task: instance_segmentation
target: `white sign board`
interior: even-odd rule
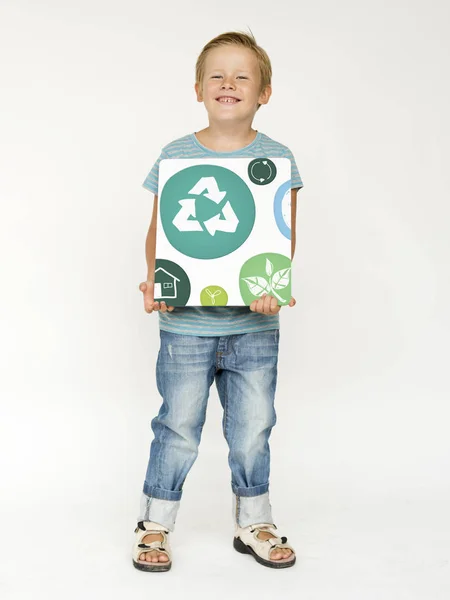
[[[291,166],[289,158],[258,158],[162,159],[159,166],[158,212],[155,278],[155,300],[164,300],[169,306],[245,306],[265,293],[276,296],[280,305],[287,305],[291,296],[291,247],[290,236]]]

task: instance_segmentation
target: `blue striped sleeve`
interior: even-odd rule
[[[151,170],[148,174],[142,185],[151,192],[156,195],[158,194],[158,186],[159,168],[159,164],[162,159],[168,158],[167,152],[163,149],[160,155],[154,164]]]
[[[291,189],[301,188],[303,187],[303,183],[299,173],[295,159],[290,149],[287,147],[285,156],[290,159],[291,163]]]

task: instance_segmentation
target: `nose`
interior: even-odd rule
[[[222,89],[227,88],[233,88],[234,90],[234,84],[232,80],[230,79],[224,79],[221,86]]]

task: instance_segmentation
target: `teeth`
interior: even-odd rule
[[[219,101],[220,102],[232,103],[236,103],[237,101],[236,99],[226,98],[220,98]]]

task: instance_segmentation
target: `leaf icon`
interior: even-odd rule
[[[208,288],[205,290],[208,295],[212,298],[213,298],[213,295],[209,289]]]
[[[272,275],[273,269],[273,265],[270,260],[266,258],[266,273],[269,277]]]
[[[255,296],[260,296],[264,293],[269,293],[271,289],[269,283],[262,277],[256,276],[254,277],[241,278],[247,283],[250,292]]]
[[[289,284],[290,280],[290,274],[291,268],[285,268],[275,273],[272,279],[272,285],[273,289],[277,290],[285,288]]]

